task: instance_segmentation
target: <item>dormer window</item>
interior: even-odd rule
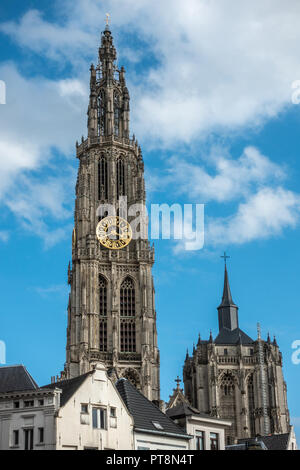
[[[156,429],[161,430],[163,430],[164,429],[162,425],[157,421],[152,421],[152,423]]]

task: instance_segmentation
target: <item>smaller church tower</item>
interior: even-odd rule
[[[237,439],[264,435],[266,427],[271,434],[288,433],[290,428],[289,415],[287,403],[286,384],[283,377],[282,366],[282,355],[275,339],[272,343],[269,334],[266,341],[252,339],[239,328],[238,307],[233,301],[231,293],[227,268],[225,263],[224,285],[222,300],[218,308],[219,332],[214,340],[211,332],[209,340],[202,340],[200,336],[191,356],[187,353],[183,369],[183,376],[185,395],[191,404],[200,411],[216,417],[229,419],[232,423],[231,428],[226,431],[226,445],[232,444]]]

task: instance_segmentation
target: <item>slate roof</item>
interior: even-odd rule
[[[32,377],[27,370],[23,365],[16,365],[14,366],[8,366],[0,367],[0,393],[12,392],[19,391],[27,391],[34,390],[38,389],[38,386]]]
[[[199,412],[199,411],[186,403],[181,403],[176,406],[169,408],[166,412],[166,413],[170,418],[174,419],[185,416],[189,416],[196,415],[200,417],[206,418],[210,418],[211,417],[207,414]]]
[[[58,388],[62,390],[61,398],[60,403],[61,406],[64,406],[77,390],[83,383],[88,376],[93,372],[91,370],[87,373],[79,376],[72,379],[63,380],[58,382],[52,383],[48,385],[41,387],[43,389],[51,389]]]
[[[219,333],[215,340],[214,339],[215,344],[234,345],[238,344],[240,340],[242,342],[241,343],[245,345],[252,344],[255,342],[245,333],[239,328],[233,329],[235,330],[230,330],[226,328],[222,328]]]
[[[121,378],[116,383],[116,387],[124,402],[127,408],[134,420],[134,425],[135,429],[150,431],[154,431],[158,433],[165,433],[177,435],[183,438],[189,438],[189,436],[177,425],[173,422],[171,418],[159,410],[160,409],[138,391],[127,379]],[[163,429],[159,430],[152,422],[157,422],[161,425]]]
[[[263,442],[263,443],[267,449],[268,450],[287,450],[288,442],[290,434],[289,433],[286,433],[282,434],[276,434],[268,436],[261,436],[257,437],[257,440]],[[241,439],[237,442],[240,444],[252,444],[252,446],[255,442],[255,438],[251,439]]]

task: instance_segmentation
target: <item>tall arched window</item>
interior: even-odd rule
[[[252,373],[248,378],[247,385],[248,405],[249,420],[249,424],[250,436],[253,437],[255,436],[255,418],[254,414],[255,408],[254,387],[254,378]]]
[[[232,426],[225,431],[225,437],[227,442],[231,441],[235,438],[236,432],[236,412],[235,389],[235,383],[233,375],[230,373],[224,373],[221,378],[220,387],[220,417],[232,421]]]
[[[105,201],[108,197],[108,166],[106,157],[103,155],[99,158],[98,165],[98,199],[101,200],[105,199]]]
[[[105,94],[103,90],[101,90],[97,100],[97,122],[98,132],[98,136],[104,136],[105,134]]]
[[[131,317],[135,316],[135,293],[134,284],[132,279],[128,277],[123,282],[121,286],[120,293],[120,316],[123,317]]]
[[[125,196],[125,167],[123,159],[121,157],[117,160],[116,164],[117,176],[117,195],[118,199],[120,196]]]
[[[120,289],[120,348],[121,352],[136,352],[136,339],[135,316],[135,291],[134,284],[132,279],[128,277],[123,282]]]
[[[118,93],[115,93],[114,96],[114,135],[118,137],[120,133],[120,98]]]
[[[105,278],[100,275],[99,278],[99,313],[100,317],[99,332],[99,348],[101,352],[107,351],[107,282]]]

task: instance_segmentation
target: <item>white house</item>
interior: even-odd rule
[[[93,371],[70,380],[65,380],[39,388],[23,366],[11,368],[0,368],[0,382],[3,386],[0,395],[0,449],[57,450],[82,450],[86,449],[101,450],[111,449],[122,450],[134,448],[133,425],[133,420],[122,400],[114,384],[107,375],[105,368],[102,364],[98,364]],[[3,383],[12,382],[7,389]],[[24,380],[24,373],[27,377],[27,384]],[[25,385],[28,390],[20,390]],[[14,387],[14,392],[8,389]],[[4,387],[8,391],[2,391]]]

